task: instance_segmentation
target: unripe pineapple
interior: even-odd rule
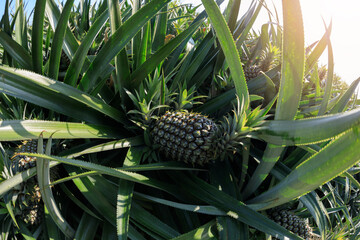
[[[40,223],[43,217],[43,203],[41,199],[41,195],[40,190],[36,177],[33,177],[22,183],[19,189],[14,190],[10,195],[11,199],[14,199],[15,205],[15,209],[16,215],[20,216],[24,222],[30,225],[36,225]],[[17,147],[14,154],[12,158],[12,173],[15,174],[36,166],[36,157],[30,157],[17,154],[24,152],[36,153],[38,140],[29,140],[27,141],[23,141],[22,144]],[[52,168],[50,172],[50,178],[53,179],[57,177],[57,173],[58,169]]]
[[[60,63],[60,67],[59,71],[62,72],[66,71],[69,66],[71,62],[71,61],[67,55],[63,50],[61,53]]]
[[[178,112],[167,112],[150,125],[150,135],[154,143],[159,146],[160,151],[164,153],[169,159],[195,164],[202,165],[218,158],[222,160],[228,157],[232,158],[234,154],[241,148],[242,142],[245,138],[251,137],[251,132],[260,126],[266,117],[266,111],[259,111],[255,109],[256,112],[251,112],[247,109],[242,107],[239,103],[237,109],[233,111],[234,116],[225,117],[223,122],[218,125],[214,122],[205,116],[197,113]],[[249,119],[245,116],[250,116],[253,118]]]
[[[37,225],[41,223],[41,220],[43,216],[43,208],[41,205],[32,203],[22,212],[22,218],[25,223],[32,225]]]
[[[255,65],[250,66],[246,67],[245,66],[244,71],[245,77],[247,81],[248,81],[253,78],[257,77],[260,73],[261,70],[259,66]]]
[[[216,135],[217,127],[215,123],[203,115],[194,113],[178,112],[167,112],[156,121],[151,128],[151,136],[155,144],[159,145],[161,151],[165,153],[165,155],[171,159],[201,165],[215,159],[215,152],[212,147],[215,135]]]
[[[36,165],[36,157],[31,157],[19,155],[15,155],[18,153],[25,152],[37,153],[37,140],[31,140],[29,141],[23,141],[22,145],[18,146],[12,159],[14,172],[21,172],[26,170]]]
[[[312,230],[310,226],[306,223],[304,219],[302,219],[288,210],[273,210],[273,211],[269,213],[269,217],[274,221],[288,230],[292,232],[305,239],[313,239],[312,235]]]

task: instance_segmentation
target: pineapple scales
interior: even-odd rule
[[[194,113],[176,112],[167,112],[156,121],[151,128],[151,135],[155,144],[159,145],[161,151],[165,153],[166,157],[169,157],[174,160],[182,161],[201,165],[209,161],[214,159],[215,152],[212,146],[213,141],[216,134],[217,128],[216,124],[213,121],[202,115]]]
[[[220,125],[218,125],[210,119],[205,116],[198,113],[191,113],[178,111],[174,112],[169,111],[156,120],[150,127],[150,135],[155,145],[159,146],[160,151],[166,154],[164,155],[173,160],[182,161],[193,164],[202,165],[215,160],[219,157],[223,160],[227,156],[231,157],[232,154],[227,155],[228,152],[234,152],[248,132],[243,130],[238,117],[228,119]]]
[[[36,178],[31,178],[23,183],[21,191],[17,195],[17,199],[18,213],[25,223],[32,225],[36,225],[40,223],[43,215],[43,208],[41,200],[41,195],[39,187],[37,183]],[[21,172],[36,166],[36,157],[31,157],[19,155],[15,153],[27,152],[36,153],[37,151],[37,140],[31,140],[29,141],[25,141],[19,146],[18,146],[12,159],[12,167],[13,173]]]
[[[305,220],[296,215],[289,211],[284,209],[282,210],[275,208],[269,214],[269,218],[271,219],[288,230],[296,234],[304,239],[310,240],[311,239],[316,239],[316,235],[313,234],[312,231],[311,227],[305,222]]]

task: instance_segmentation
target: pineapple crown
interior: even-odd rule
[[[255,131],[260,129],[265,119],[270,115],[266,115],[275,102],[276,98],[273,99],[264,109],[260,109],[261,105],[252,110],[247,106],[244,105],[244,101],[240,101],[239,97],[237,97],[237,103],[234,107],[233,114],[226,116],[220,124],[220,126],[217,131],[216,138],[220,140],[216,142],[216,146],[217,152],[221,152],[222,156],[220,157],[222,158],[229,152],[234,152],[238,150],[241,145],[243,145],[244,139],[249,137],[256,138]]]
[[[274,46],[269,42],[264,49],[261,54],[260,59],[259,65],[262,71],[265,72],[267,71],[279,63],[280,53],[280,51],[278,47]]]

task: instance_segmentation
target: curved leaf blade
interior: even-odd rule
[[[37,158],[36,162],[37,178],[41,194],[41,197],[51,217],[60,230],[69,238],[74,238],[75,232],[65,219],[63,217],[56,203],[51,189],[49,185],[50,183],[50,161],[46,159],[41,158]],[[41,154],[43,153],[43,139],[40,135],[37,146],[37,152]],[[46,154],[50,154],[51,149],[51,145],[52,139],[50,137],[46,146]]]
[[[145,176],[140,174],[119,169],[112,168],[80,160],[73,159],[54,156],[51,156],[33,153],[20,153],[27,156],[40,157],[49,160],[56,161],[74,166],[85,168],[90,170],[97,171],[101,174],[104,174],[116,177],[122,179],[138,183],[163,190],[167,191],[167,190],[171,191],[172,187],[168,184]]]
[[[109,16],[107,11],[104,11],[96,20],[91,27],[82,41],[80,45],[76,51],[74,56],[70,64],[65,76],[64,83],[69,84],[67,85],[75,86],[87,55],[88,51],[91,46],[92,43],[107,20]]]
[[[213,206],[227,213],[227,215],[233,218],[238,221],[242,222],[271,235],[279,237],[280,236],[285,236],[291,239],[302,239],[281,226],[262,215],[240,201],[221,191],[217,188],[190,174],[186,175],[174,173],[170,176],[176,179],[182,179],[182,181],[176,181],[186,192],[192,196]]]
[[[130,212],[132,204],[134,184],[135,183],[120,179],[119,182],[117,197],[116,218],[118,240],[124,240],[128,239],[128,235],[130,222]],[[140,150],[134,147],[130,147],[124,161],[124,167],[129,167],[138,165],[140,163],[142,154]]]
[[[360,82],[360,78],[359,78],[352,82],[350,86],[346,91],[341,97],[335,105],[331,110],[330,112],[331,114],[338,113],[344,111],[351,97],[354,93],[357,88]]]
[[[42,74],[43,54],[43,29],[45,16],[45,12],[46,0],[37,0],[35,4],[34,13],[33,25],[32,32],[32,59],[34,73],[35,72]]]
[[[244,102],[244,106],[248,107],[250,99],[249,96],[248,89],[245,77],[242,67],[239,55],[232,35],[227,24],[216,3],[212,0],[201,0],[216,32],[216,35],[219,41],[226,59],[228,66],[229,66],[234,83],[237,95],[238,95],[240,100]]]
[[[154,54],[133,72],[130,82],[133,87],[139,86],[145,77],[155,69],[158,64],[160,64],[165,58],[169,56],[171,52],[177,48],[181,43],[182,42],[194,33],[196,29],[200,26],[201,22],[192,25],[181,33],[167,44],[163,46]]]
[[[117,121],[124,123],[126,122],[123,114],[116,109],[106,104],[102,101],[79,90],[61,82],[55,81],[44,76],[28,71],[2,66],[0,66],[0,91],[10,95],[33,103],[72,117],[91,122],[100,123],[105,123],[107,122],[104,115],[106,115]]]
[[[283,0],[283,22],[284,26],[283,37],[281,74],[279,94],[276,107],[275,120],[290,120],[294,119],[297,112],[301,96],[302,85],[304,74],[305,59],[304,42],[304,33],[301,9],[300,4],[298,0],[291,1],[287,0]],[[271,144],[268,144],[266,148],[262,162],[258,166],[255,171],[245,189],[243,192],[245,199],[255,191],[265,179],[278,160],[283,150],[282,148]]]
[[[300,165],[278,184],[266,192],[248,201],[248,204],[257,209],[266,209],[280,205],[303,195],[313,190],[347,170],[359,161],[360,151],[360,141],[359,128],[355,128],[348,131],[335,139],[320,151],[312,156]]]
[[[283,146],[302,145],[320,142],[328,140],[360,123],[360,109],[355,109],[347,112],[313,118],[289,121],[283,120],[278,120],[270,121],[264,124],[264,128],[260,129],[257,136],[269,143]]]
[[[19,44],[15,41],[7,34],[4,31],[0,30],[0,43],[3,47],[5,51],[11,55],[20,65],[22,68],[30,70],[32,69],[32,59],[29,53]]]
[[[147,21],[151,19],[162,7],[171,0],[154,0],[147,4],[138,11],[132,16],[122,25],[115,31],[111,37],[106,43],[102,49],[92,63],[82,79],[79,85],[80,89],[84,89],[86,91],[91,91],[96,84],[96,80],[105,69],[112,59],[116,56],[144,25]]]
[[[334,69],[334,62],[333,55],[332,46],[329,36],[328,39],[328,47],[328,63],[327,67],[328,69],[326,82],[325,87],[325,91],[320,107],[318,114],[318,116],[324,115],[327,110],[329,101],[331,96],[331,92],[333,83]]]
[[[57,80],[59,72],[60,60],[63,42],[64,42],[65,35],[68,24],[68,22],[73,4],[75,0],[68,0],[66,2],[59,19],[59,21],[56,27],[53,40],[52,39],[52,44],[49,63],[49,74],[48,76],[53,79]]]
[[[44,138],[48,138],[53,133],[53,138],[62,139],[89,138],[115,138],[120,136],[116,134],[116,129],[106,126],[85,124],[81,123],[62,122],[54,121],[30,120],[5,120],[0,122],[0,141],[13,141],[27,139],[32,139],[36,138],[43,132]]]

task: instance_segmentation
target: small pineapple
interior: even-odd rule
[[[26,193],[25,199],[20,204],[22,209],[21,214],[21,216],[25,223],[32,225],[37,225],[40,223],[43,216],[43,208],[41,200],[41,195],[39,186],[36,184],[36,180],[35,179],[31,179],[25,184],[30,185],[32,185],[32,189],[30,193]]]
[[[313,236],[311,227],[305,222],[305,220],[299,217],[291,212],[287,210],[274,210],[269,213],[270,220],[271,219],[288,230],[294,233],[303,238],[308,240],[313,239]]]
[[[247,81],[248,81],[256,77],[260,74],[261,68],[257,65],[254,65],[246,67],[245,66],[244,71],[245,77]]]
[[[39,204],[35,204],[31,203],[22,213],[22,219],[23,219],[25,223],[32,225],[37,225],[41,223],[41,220],[43,216],[43,209],[41,205]]]
[[[12,194],[14,200],[16,200],[17,214],[22,218],[24,222],[30,225],[36,225],[40,223],[43,216],[43,202],[42,204],[40,189],[37,182],[37,178],[30,178],[25,182],[21,184],[21,188]],[[24,171],[32,167],[36,167],[36,157],[30,157],[17,154],[24,152],[36,153],[38,140],[28,140],[22,142],[22,144],[17,147],[14,154],[12,158],[12,170],[13,174]],[[51,172],[56,171],[53,168]]]
[[[188,162],[201,165],[214,159],[214,150],[212,147],[214,137],[217,130],[217,127],[215,123],[203,115],[194,113],[178,112],[167,112],[156,121],[152,127],[151,133],[154,143],[159,145],[161,150],[165,153],[166,156],[174,160]]]
[[[15,155],[18,153],[25,152],[37,153],[37,140],[31,140],[29,141],[23,141],[21,145],[18,146],[12,159],[13,165],[13,171],[16,172],[21,172],[36,166],[36,157],[31,157],[19,155]]]
[[[69,66],[71,62],[70,58],[69,58],[65,52],[66,51],[62,51],[61,54],[60,63],[60,67],[59,71],[61,72],[65,72]]]

